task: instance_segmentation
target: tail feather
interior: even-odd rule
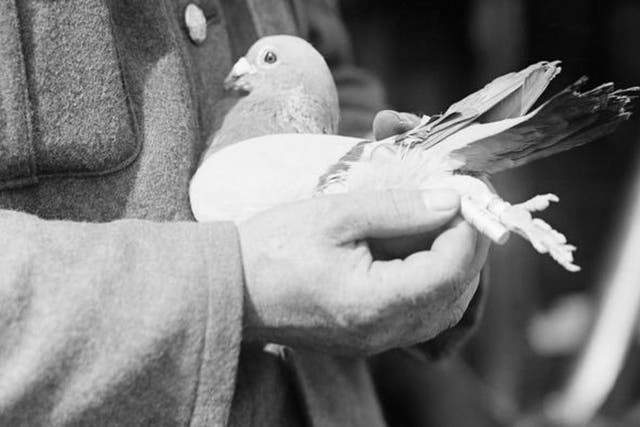
[[[477,121],[481,123],[507,119],[521,116],[527,113],[539,98],[548,86],[552,79],[561,72],[560,61],[539,63],[539,67],[533,69],[531,73],[525,74],[520,86],[512,93],[482,115]]]
[[[452,113],[463,113],[467,111],[475,111],[484,116],[486,121],[499,120],[520,116],[530,108],[541,95],[550,82],[561,70],[559,66],[560,61],[542,61],[517,72],[510,73],[496,78],[480,90],[451,105],[445,113],[445,116]]]
[[[445,113],[434,117],[408,132],[394,138],[394,144],[409,147],[419,146],[425,150],[445,140],[453,134],[472,123],[483,123],[517,117],[526,113],[542,94],[550,82],[561,70],[559,61],[542,61],[517,72],[508,73],[495,79],[482,88],[450,106]]]
[[[529,119],[500,133],[471,143],[451,153],[452,158],[463,161],[459,171],[466,173],[492,173],[526,164],[534,160],[549,156],[587,143],[611,133],[619,124],[630,116],[629,105],[640,93],[640,88],[635,87],[617,91],[611,83],[604,84],[585,92],[578,91],[586,82],[587,78],[582,78],[553,97],[532,113]]]

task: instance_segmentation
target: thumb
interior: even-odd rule
[[[452,190],[409,191],[397,190],[352,194],[353,200],[349,203],[345,203],[345,209],[339,217],[343,223],[339,228],[341,232],[341,237],[346,242],[368,238],[389,238],[405,236],[432,231],[452,220],[459,211],[460,201],[458,193]]]
[[[379,140],[405,132],[415,127],[420,121],[419,117],[410,113],[402,113],[390,110],[384,110],[377,113],[373,122],[373,131],[375,139]]]

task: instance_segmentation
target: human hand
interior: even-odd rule
[[[369,354],[428,340],[459,321],[476,289],[479,273],[486,259],[488,245],[469,224],[456,218],[460,200],[454,191],[389,191],[326,196],[282,206],[257,215],[239,225],[246,281],[245,292],[244,339],[267,341],[292,346],[302,346],[340,354]],[[367,243],[369,238],[386,239],[429,232],[444,227],[429,249],[417,251],[404,258],[385,261],[374,259]]]
[[[408,350],[413,357],[420,359],[437,359],[449,353],[459,346],[467,337],[476,324],[483,305],[484,293],[479,290],[474,296],[461,320],[453,326],[427,342],[422,343],[414,349]],[[394,135],[406,132],[418,125],[421,119],[416,115],[409,113],[390,110],[383,110],[376,114],[373,123],[373,133],[376,140],[384,139]],[[433,232],[419,235],[407,236],[395,239],[388,239],[381,241],[374,240],[370,242],[375,256],[384,259],[395,256],[403,256],[403,251],[410,250],[414,251],[424,249],[434,237]],[[489,246],[489,241],[484,235],[478,235],[479,239],[484,240],[483,245]],[[485,180],[486,184],[492,189],[491,183]]]
[[[404,257],[415,251],[427,249],[437,234],[435,229],[434,231],[406,236],[402,236],[398,238],[381,240],[375,239],[370,240],[371,247],[374,257],[378,259],[392,259],[396,257]],[[420,121],[420,117],[411,113],[399,112],[392,110],[382,110],[375,115],[372,128],[375,140],[381,140],[399,134],[406,132],[416,126]]]
[[[394,110],[382,110],[375,115],[373,123],[373,134],[375,139],[378,140],[384,139],[394,135],[400,134],[408,131],[419,124],[421,119],[416,115],[410,113],[393,111]]]

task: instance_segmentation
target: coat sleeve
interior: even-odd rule
[[[24,213],[0,211],[1,270],[0,281],[0,425],[224,425],[233,393],[241,337],[243,288],[241,260],[235,225],[224,223],[156,223],[139,220],[123,220],[105,224],[46,221]]]

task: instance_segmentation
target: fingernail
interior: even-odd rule
[[[458,209],[460,201],[458,193],[452,190],[431,190],[423,193],[423,199],[427,208],[428,209],[441,211]]]
[[[414,114],[407,113],[401,112],[403,113],[397,113],[397,116],[400,122],[406,125],[413,125],[420,119],[416,120],[418,116],[412,115]]]

